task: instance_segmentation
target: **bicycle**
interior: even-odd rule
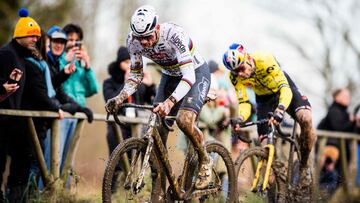
[[[116,169],[120,164],[123,169],[119,172],[122,179],[118,185],[121,189],[116,190],[126,193],[117,196],[127,197],[122,202],[133,200],[139,202],[173,202],[177,201],[192,202],[196,201],[203,202],[235,202],[237,189],[235,179],[235,172],[233,162],[227,149],[217,142],[209,142],[205,145],[207,151],[214,161],[222,161],[226,167],[226,171],[216,171],[215,167],[212,168],[212,180],[208,188],[201,190],[196,190],[194,186],[196,178],[198,165],[197,154],[190,143],[188,146],[186,156],[182,172],[180,176],[176,177],[169,160],[166,145],[166,139],[161,136],[164,129],[171,130],[171,127],[167,124],[170,120],[174,121],[174,117],[161,118],[157,113],[151,113],[146,131],[142,138],[130,138],[120,143],[112,153],[106,167],[104,175],[102,190],[102,201],[105,203],[116,201],[116,194],[113,194],[111,190],[113,177]],[[130,104],[123,104],[120,108],[136,108],[152,110],[153,106]],[[165,191],[164,199],[159,199],[158,193],[162,194],[161,191]],[[114,116],[116,123],[120,123],[116,113]],[[166,185],[166,177],[170,185],[165,192]],[[223,181],[226,177],[228,181]],[[165,174],[166,176],[160,174]]]
[[[241,201],[246,202],[251,202],[264,200],[268,202],[285,202],[295,198],[289,195],[293,192],[294,187],[299,181],[299,164],[301,159],[300,150],[296,137],[297,125],[295,121],[292,133],[285,134],[279,126],[274,126],[271,122],[269,125],[270,129],[264,138],[267,138],[267,143],[264,147],[258,146],[251,147],[241,152],[235,163],[236,177],[241,178],[238,194]],[[276,150],[276,143],[277,137],[290,144],[289,154],[286,162],[282,161]],[[239,124],[241,128],[261,124],[269,123],[269,119],[264,119],[253,122],[239,123],[236,119],[232,119],[231,123],[232,125]],[[241,134],[237,134],[238,139],[249,144],[253,141]],[[294,154],[297,156],[295,160]]]

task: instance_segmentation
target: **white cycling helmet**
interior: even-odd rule
[[[132,34],[139,37],[146,36],[150,35],[155,29],[155,28],[158,23],[158,15],[157,15],[155,10],[153,6],[148,5],[144,5],[137,9],[132,16],[130,25],[132,32]]]

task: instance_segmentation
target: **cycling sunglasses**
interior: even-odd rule
[[[241,62],[238,68],[232,70],[233,73],[237,74],[245,71],[246,68],[245,65],[246,64],[250,66],[251,66],[251,62],[250,64],[247,60],[243,60],[245,61]]]
[[[143,40],[147,40],[148,41],[153,37],[153,33],[149,34],[151,35],[145,36],[140,36],[142,37],[133,35],[133,38],[139,41]]]

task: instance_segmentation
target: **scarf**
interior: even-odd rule
[[[31,62],[37,66],[41,71],[44,74],[47,88],[47,94],[50,98],[54,97],[56,93],[55,92],[54,88],[52,84],[50,72],[49,68],[47,64],[44,60],[38,60],[40,61],[33,59],[35,58],[29,57],[25,59]]]

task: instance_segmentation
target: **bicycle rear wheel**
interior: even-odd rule
[[[139,176],[146,150],[146,143],[143,139],[137,138],[129,138],[118,145],[112,153],[106,167],[103,180],[102,191],[102,200],[104,203],[119,202],[150,202],[152,187],[152,180],[150,167],[145,171],[144,178],[141,182],[138,190],[135,189],[137,183],[136,181]],[[153,157],[152,155],[149,161],[151,166],[153,163]]]
[[[186,202],[207,202],[211,203],[226,202],[232,203],[236,201],[237,194],[235,170],[233,162],[227,149],[219,143],[215,141],[206,143],[206,149],[211,158],[213,159],[212,178],[208,188],[203,190],[194,190],[192,194],[193,198]],[[196,180],[197,176],[197,167],[188,171],[190,172],[187,176],[186,181],[191,181],[186,183],[186,185],[191,185],[191,188],[194,188],[194,184]],[[202,192],[206,192],[206,190],[210,190],[213,189],[215,191],[210,193],[212,194],[198,195]]]
[[[282,182],[279,174],[278,174],[280,170],[278,168],[279,163],[276,159],[273,162],[268,184],[267,188],[264,192],[262,189],[262,184],[264,180],[265,171],[268,158],[268,153],[264,148],[258,147],[253,147],[243,151],[237,159],[235,163],[235,168],[237,176],[238,189],[238,193],[240,202],[269,202],[274,203],[280,201],[278,200],[286,195],[281,193],[280,191],[284,191],[283,188],[283,182]],[[260,160],[263,160],[263,165],[260,170],[260,174],[258,182],[256,185],[255,190],[251,191],[257,167]]]

